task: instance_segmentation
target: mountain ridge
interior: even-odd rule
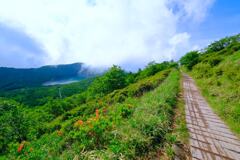
[[[96,75],[98,73],[93,72],[90,68],[86,67],[83,63],[73,63],[71,64],[49,65],[40,67],[38,68],[18,68],[0,67],[0,90],[10,90],[22,88],[27,87],[35,87],[42,86],[44,83],[54,81],[58,81],[67,80],[71,79],[80,80],[92,77]]]

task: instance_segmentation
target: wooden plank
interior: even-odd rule
[[[184,93],[183,97],[185,101],[185,107],[187,127],[190,133],[190,150],[192,155],[192,159],[205,160],[220,160],[224,159],[235,160],[240,160],[240,143],[239,139],[235,136],[225,124],[213,111],[209,106],[205,99],[201,95],[196,86],[193,80],[188,75],[184,74],[183,77],[183,83]]]

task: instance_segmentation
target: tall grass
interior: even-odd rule
[[[149,153],[154,151],[158,148],[162,148],[167,143],[171,143],[172,139],[167,134],[171,128],[173,113],[173,109],[176,104],[179,87],[179,73],[177,70],[173,70],[168,76],[157,88],[150,92],[146,92],[140,97],[127,97],[124,102],[119,103],[115,103],[110,106],[106,106],[101,108],[94,113],[89,112],[89,116],[82,116],[76,115],[71,121],[67,120],[60,130],[47,134],[36,140],[31,142],[26,142],[24,147],[21,153],[17,153],[17,149],[18,145],[14,144],[11,148],[9,159],[75,159],[136,159],[146,157],[148,157]]]
[[[227,48],[222,51],[210,54],[209,57],[205,57],[202,62],[193,67],[191,74],[193,76],[202,92],[208,101],[210,105],[214,110],[227,124],[231,129],[233,131],[240,137],[240,71],[239,73],[240,67],[240,52],[232,50],[232,48]],[[214,58],[217,59],[222,59],[219,63],[212,65],[209,61]]]

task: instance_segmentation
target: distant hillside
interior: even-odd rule
[[[44,66],[39,68],[21,69],[12,68],[0,67],[0,90],[9,90],[21,88],[26,87],[34,87],[41,86],[44,84],[51,82],[69,80],[80,80],[88,78],[94,76],[95,74],[87,68],[85,66],[84,68],[82,63],[75,63],[73,64],[62,65],[50,66]]]
[[[56,99],[69,97],[75,94],[78,94],[85,91],[90,85],[95,78],[94,76],[93,78],[89,78],[72,83],[68,84],[64,84],[51,86],[44,86],[38,87],[24,88],[6,91],[5,90],[1,91],[0,92],[0,98],[3,97],[5,98],[14,100],[26,106],[32,107],[44,105],[46,103],[51,100]]]

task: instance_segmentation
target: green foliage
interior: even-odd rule
[[[21,142],[21,141],[26,139],[28,131],[28,121],[25,116],[21,111],[22,108],[16,103],[15,102],[3,99],[0,99],[0,154],[6,152],[8,148],[8,144],[11,142]]]
[[[161,138],[164,142],[164,130],[168,128],[164,125],[169,125],[168,120],[170,123],[171,107],[174,103],[166,92],[171,88],[166,88],[166,90],[161,89],[156,94],[155,92],[150,95],[143,96],[142,100],[140,101],[130,96],[122,103],[113,103],[111,107],[106,107],[107,98],[102,101],[90,101],[78,107],[77,108],[73,101],[73,107],[69,106],[71,98],[68,98],[69,103],[66,101],[57,100],[51,101],[42,107],[28,111],[29,124],[21,122],[22,126],[32,126],[29,128],[25,129],[26,133],[20,133],[26,137],[14,140],[8,140],[11,142],[5,142],[6,146],[5,152],[9,151],[8,158],[13,159],[17,157],[21,159],[54,159],[58,157],[68,158],[72,159],[77,156],[83,159],[93,157],[107,159],[125,157],[132,158],[136,156],[141,156],[147,154],[149,146],[158,144],[158,139]],[[149,78],[145,78],[137,83],[142,84],[157,81],[151,89],[155,88],[160,83],[165,79],[169,72],[168,70]],[[54,120],[55,126],[50,132],[47,123],[49,122],[58,115],[60,115],[70,108],[75,108],[67,113],[70,113],[74,110],[78,112],[81,108],[81,114],[68,114],[68,118],[61,119],[62,115]],[[153,95],[157,95],[160,93],[163,95],[161,100],[156,98],[151,104],[147,105]],[[160,108],[153,112],[153,108],[148,108],[158,101],[163,104],[154,106]],[[16,152],[23,140],[25,140],[24,147],[20,153]],[[130,135],[122,130],[126,127],[134,132],[136,134]],[[149,116],[145,120],[140,118],[146,118],[142,115],[147,108],[149,111]],[[100,109],[99,117],[94,113],[96,108]],[[82,119],[83,124],[79,126],[75,123]],[[140,86],[132,84],[132,86],[136,87],[140,90],[142,90],[141,84]],[[169,80],[162,85],[167,87],[171,80]],[[5,106],[5,110],[12,107]],[[143,125],[135,125],[140,123],[141,120]],[[155,126],[156,125],[160,127],[158,130]],[[158,115],[152,116],[153,113]],[[177,85],[177,81],[173,83]],[[153,136],[157,138],[149,138]],[[151,149],[156,148],[152,146]],[[137,95],[132,95],[133,97]]]
[[[127,82],[127,75],[125,71],[118,66],[115,66],[115,65],[109,69],[104,75],[96,79],[90,87],[89,90],[89,94],[92,95],[96,95],[93,97],[100,96],[101,96],[111,92],[111,91],[125,87]]]
[[[170,129],[173,108],[176,103],[176,96],[178,92],[179,73],[177,71],[173,71],[169,76],[157,89],[152,92],[147,93],[139,100],[133,103],[131,110],[131,116],[129,116],[127,120],[120,123],[116,130],[117,143],[118,144],[125,144],[125,146],[119,145],[118,146],[119,151],[114,154],[120,153],[125,154],[126,159],[140,157],[146,155],[149,151],[154,150],[157,146],[161,146],[166,139],[165,135]]]
[[[146,67],[144,70],[138,70],[140,71],[136,74],[136,78],[134,79],[139,80],[140,80],[150,76],[154,75],[159,72],[163,70],[165,70],[169,68],[177,67],[177,63],[173,62],[174,61],[169,62],[165,62],[167,61],[161,63],[157,63],[153,61],[154,62],[150,62]]]
[[[93,80],[93,78],[89,78],[89,79],[79,81],[79,82],[69,84],[53,86],[44,87],[26,88],[16,90],[6,91],[1,91],[0,93],[0,97],[4,97],[12,99],[22,104],[30,107],[34,107],[43,105],[47,103],[48,101],[56,99],[69,97],[76,94],[80,93],[86,90],[91,84]],[[61,92],[61,96],[60,98],[59,92]]]
[[[147,97],[147,92],[156,88],[162,83],[171,83],[164,81],[172,70],[171,68],[176,67],[176,64],[172,62],[165,62],[162,64],[153,63],[146,68],[137,73],[129,73],[117,66],[111,68],[104,74],[95,79],[67,85],[53,87],[49,87],[26,89],[5,93],[5,96],[10,95],[9,98],[18,100],[23,104],[27,104],[27,106],[5,99],[0,99],[0,123],[0,131],[1,151],[0,155],[6,156],[6,159],[59,159],[56,157],[62,157],[62,159],[71,159],[75,158],[84,159],[91,157],[106,159],[133,158],[136,156],[146,155],[150,149],[155,149],[153,146],[165,140],[164,135],[169,127],[165,127],[169,124],[172,112],[171,108],[175,103],[174,97],[167,97],[166,91],[162,90],[154,94],[159,95],[165,95],[159,105],[156,105],[162,109],[156,109],[154,113],[149,112],[149,117],[141,126],[137,125],[143,116],[144,110],[152,107],[144,105],[150,100],[153,95]],[[63,93],[62,98],[54,97],[59,87]],[[65,94],[64,88],[69,89],[69,93],[65,98]],[[126,134],[126,129],[135,133],[131,135]],[[31,92],[34,98],[27,99]],[[159,99],[157,99],[153,102],[157,104]],[[159,130],[153,126],[160,126]],[[97,109],[99,113],[94,113]],[[173,84],[177,84],[176,80]]]
[[[238,43],[240,40],[240,34],[237,34],[239,35],[224,38],[218,41],[216,41],[209,45],[205,50],[206,50],[205,53],[211,53],[220,51],[234,43]]]
[[[156,149],[165,147],[167,153],[169,157],[173,157],[174,153],[171,145],[176,142],[176,136],[168,134],[171,129],[174,111],[173,110],[176,105],[179,88],[179,72],[172,68],[177,68],[177,63],[171,62],[164,62],[160,64],[151,61],[146,68],[135,73],[129,73],[117,66],[113,66],[105,73],[95,79],[68,85],[18,90],[2,94],[5,97],[21,102],[22,105],[13,101],[0,98],[0,150],[5,159],[122,159],[140,159],[144,157],[148,157],[148,154]],[[202,54],[196,51],[190,52],[180,60],[181,64],[187,67],[198,81],[203,90],[203,93],[209,97],[209,101],[216,106],[215,109],[220,115],[225,117],[232,128],[235,127],[235,131],[239,134],[239,109],[240,81],[239,68],[240,50],[239,37],[237,37],[211,44]],[[62,98],[59,97],[59,86],[62,93]],[[18,152],[20,146],[24,147]],[[32,98],[27,98],[32,94]]]
[[[193,68],[191,73],[196,80],[203,93],[204,94],[215,111],[220,115],[223,120],[225,120],[232,130],[239,135],[240,133],[240,121],[239,117],[240,113],[240,102],[239,104],[240,95],[239,90],[240,92],[240,71],[239,73],[240,67],[240,39],[239,35],[231,37],[228,37],[214,43],[209,46],[206,52],[202,53],[199,58],[199,62]]]
[[[192,51],[190,52],[189,52],[184,56],[180,59],[181,66],[182,65],[186,66],[188,70],[191,70],[194,65],[198,63],[199,54],[198,51]]]
[[[143,95],[144,93],[149,91],[155,88],[166,78],[170,71],[171,70],[167,70],[158,73],[152,77],[146,78],[128,86],[122,89],[116,90],[98,100],[93,100],[89,101],[82,105],[78,106],[73,109],[69,111],[64,113],[62,118],[61,119],[67,120],[77,116],[81,116],[88,115],[94,113],[95,109],[98,108],[102,108],[107,106],[108,105],[113,104],[117,102],[124,102],[126,99],[134,97],[139,97]],[[55,125],[49,127],[51,128],[55,128],[56,124],[52,123]]]
[[[142,79],[137,82],[138,83],[131,84],[125,88],[119,90],[115,90],[115,91],[109,94],[105,97],[103,98],[105,99],[107,103],[121,102],[125,101],[126,98],[131,97],[139,97],[143,95],[144,93],[149,91],[157,87],[168,75],[170,71],[171,70],[165,70],[161,72],[160,72],[153,76]]]
[[[129,98],[123,103],[116,103],[109,107],[100,109],[98,113],[89,114],[85,117],[79,116],[75,117],[71,123],[69,123],[62,128],[50,134],[43,135],[38,139],[30,142],[26,142],[23,151],[18,154],[16,150],[19,145],[12,145],[9,157],[13,158],[30,159],[59,159],[56,157],[62,157],[62,159],[72,159],[77,157],[80,159],[87,159],[91,158],[98,159],[131,159],[147,155],[149,151],[153,150],[162,145],[164,141],[169,141],[169,143],[174,139],[165,134],[169,131],[174,107],[176,103],[176,96],[178,92],[179,76],[178,71],[173,71],[165,81],[154,91],[145,94],[140,98]]]

